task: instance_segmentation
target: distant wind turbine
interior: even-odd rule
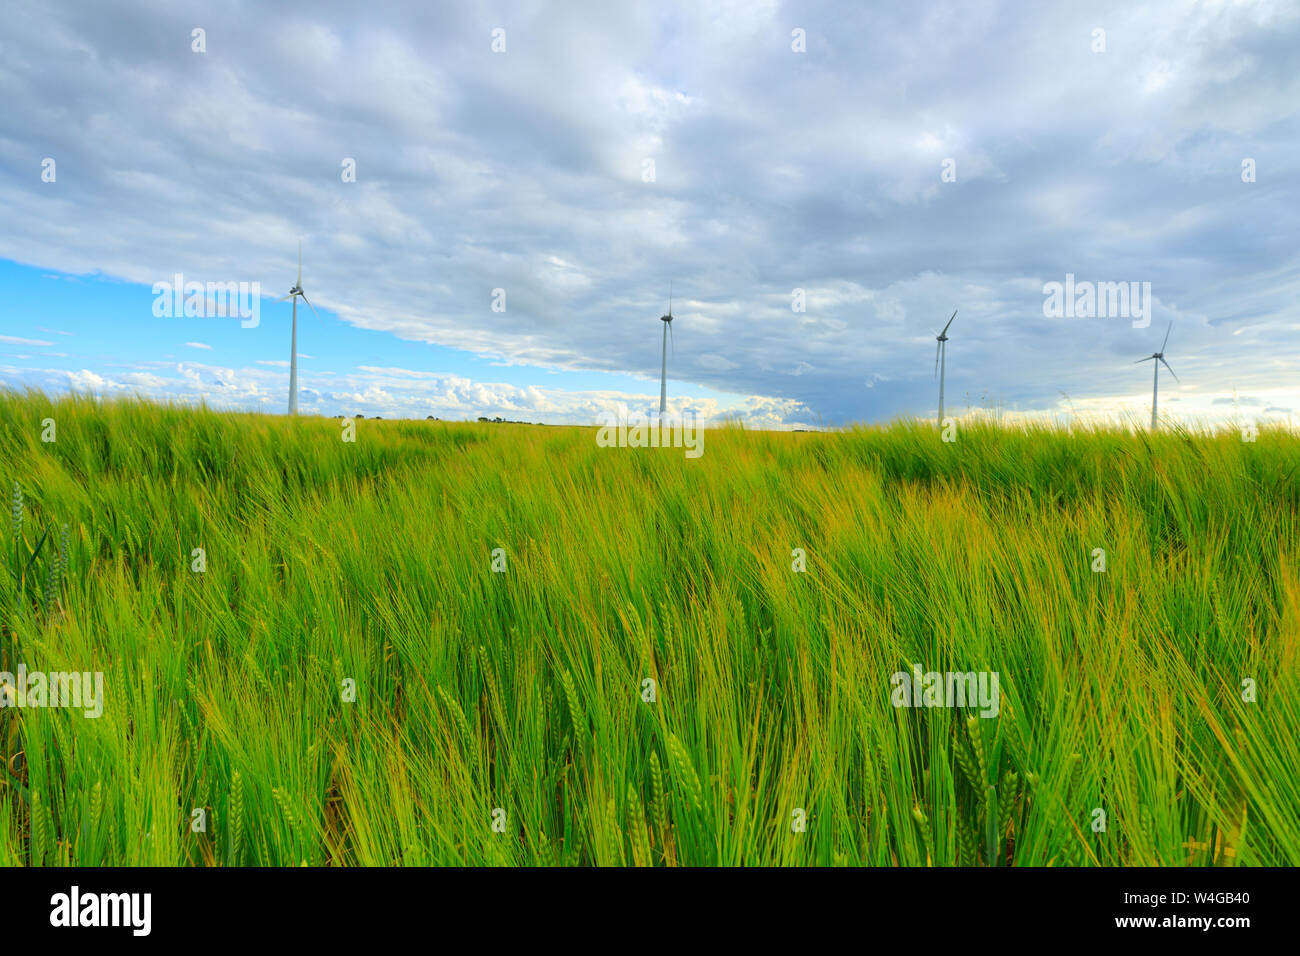
[[[938,418],[939,427],[943,427],[944,409],[944,374],[946,370],[946,343],[948,339],[946,333],[957,313],[957,309],[954,312],[941,332],[936,337],[937,344],[936,353],[936,373],[939,377],[940,388],[939,393]]]
[[[298,260],[298,274],[296,283],[287,295],[277,301],[293,300],[293,312],[291,341],[290,386],[288,411],[290,415],[297,415],[297,363],[296,340],[296,312],[297,300],[300,296],[319,319],[319,315],[311,304],[302,288],[302,258],[301,241],[299,241]]]
[[[660,317],[662,322],[664,322],[663,355],[661,375],[661,391],[659,411],[661,417],[666,411],[666,372],[668,352],[673,318],[672,311],[672,284],[670,280],[670,299],[668,313]],[[675,341],[674,343],[674,355],[675,353]]]
[[[1160,350],[1145,358],[1133,363],[1138,364],[1147,361],[1154,361],[1153,396],[1151,427],[1152,431],[1157,428],[1158,373],[1159,366],[1162,362],[1176,381],[1180,381],[1167,362],[1164,357],[1164,352],[1172,327],[1171,321],[1164,341]]]

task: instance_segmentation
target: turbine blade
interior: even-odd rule
[[[1155,356],[1149,356],[1145,358],[1137,361],[1133,364],[1140,364],[1146,361],[1152,360]]]
[[[276,300],[277,302],[281,302],[289,300],[292,296],[292,292]]]
[[[1171,321],[1168,328],[1164,341],[1160,350],[1163,353],[1169,337],[1170,333],[1172,329],[1172,321]]]
[[[954,312],[948,321],[943,330],[942,334],[946,334],[948,328],[951,324],[957,313],[957,310],[954,310]]]
[[[671,354],[675,357],[675,341],[672,329],[673,322],[669,321],[668,324],[670,347]]]
[[[314,308],[304,293],[300,293],[301,296],[306,303],[312,311],[316,316],[318,320],[322,322],[323,326],[323,320],[321,320],[319,315]]]
[[[668,315],[671,316],[672,314],[673,290],[673,280],[670,279],[670,302],[669,306]],[[670,324],[670,337],[671,335],[671,322]]]
[[[296,287],[301,288],[302,268],[302,253],[301,240],[299,240],[298,247],[298,273]]]
[[[942,348],[942,343],[937,341],[936,348],[936,356],[935,369],[934,376],[937,377],[938,371],[940,349]]]
[[[1180,382],[1177,376],[1167,362],[1167,361],[1162,358],[1160,360],[1166,367],[1170,374],[1174,376],[1175,380]]]

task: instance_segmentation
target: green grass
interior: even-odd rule
[[[1300,440],[1274,429],[1245,444],[1236,436],[963,428],[951,445],[923,423],[808,435],[709,430],[701,459],[674,449],[597,448],[594,429],[361,420],[350,444],[334,419],[269,417],[0,392],[0,482],[25,496],[19,538],[7,520],[0,542],[0,669],[103,671],[106,703],[98,720],[66,708],[1,710],[0,864],[1003,865],[1300,865]],[[972,721],[970,709],[894,709],[889,677],[917,663],[932,671],[998,671],[1000,715]],[[807,551],[807,573],[792,572],[792,548]],[[1093,548],[1106,549],[1106,573],[1091,571]],[[193,809],[206,808],[206,832],[191,832]],[[41,442],[42,419],[55,419],[57,441]],[[505,549],[507,571],[492,573],[494,548]],[[206,572],[191,571],[193,549],[205,549]],[[641,700],[644,679],[658,683],[655,703]],[[1242,679],[1256,680],[1257,700],[1242,700]],[[1093,832],[1094,808],[1106,811],[1106,831]]]

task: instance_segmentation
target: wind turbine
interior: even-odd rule
[[[954,312],[941,332],[936,337],[937,344],[936,351],[936,373],[939,377],[940,386],[939,393],[938,420],[939,427],[943,428],[944,408],[944,373],[946,369],[946,343],[948,339],[946,333],[957,313],[957,309]]]
[[[1152,431],[1157,428],[1158,371],[1160,363],[1164,363],[1170,374],[1174,376],[1176,381],[1180,381],[1167,362],[1164,357],[1164,349],[1172,329],[1172,321],[1171,321],[1164,341],[1160,350],[1145,358],[1133,363],[1138,364],[1147,361],[1154,361],[1153,400],[1151,426]]]
[[[290,386],[288,411],[290,415],[297,415],[297,391],[296,312],[297,300],[300,296],[319,319],[319,315],[311,304],[301,286],[302,266],[301,241],[299,241],[298,260],[298,274],[296,283],[287,295],[276,301],[293,300],[293,312],[291,341]]]
[[[661,374],[661,391],[659,411],[661,416],[666,413],[666,370],[670,336],[673,318],[672,311],[672,284],[670,280],[670,300],[668,313],[660,317],[664,323],[663,350],[663,358]]]

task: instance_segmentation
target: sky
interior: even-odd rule
[[[946,413],[1060,420],[1080,414],[1143,422],[1151,413],[1151,356],[1169,333],[1159,392],[1161,414],[1193,424],[1300,418],[1300,5],[1293,2],[762,2],[385,3],[122,0],[111,5],[6,1],[0,28],[0,386],[146,398],[284,414],[288,396],[291,305],[300,241],[304,288],[319,316],[298,306],[300,412],[327,415],[504,419],[581,424],[657,409],[664,312],[674,298],[668,389],[670,411],[764,428],[818,427],[936,415],[935,335],[956,309],[945,360]],[[1150,307],[1142,319],[1109,308],[1051,310],[1048,289],[1074,283],[1132,283]],[[205,294],[188,316],[159,285],[245,282],[257,319],[218,315]]]

